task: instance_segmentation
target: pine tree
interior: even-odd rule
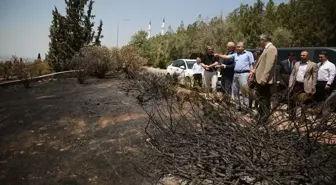
[[[92,13],[93,6],[94,2],[93,0],[65,0],[66,8],[66,15],[64,16],[59,13],[56,6],[52,13],[53,17],[52,23],[50,27],[50,32],[49,39],[50,37],[49,50],[46,59],[51,63],[55,71],[60,71],[73,69],[71,60],[75,53],[80,51],[80,49],[87,45],[94,44],[100,45],[100,40],[102,37],[102,20],[98,28],[98,33],[99,34],[95,35],[94,28],[94,24],[93,20],[95,16]]]
[[[166,34],[169,35],[174,34],[174,30],[172,28],[170,24],[167,29]]]
[[[51,64],[56,72],[60,71],[65,70],[64,67],[63,62],[66,60],[68,53],[66,52],[67,48],[65,47],[66,41],[67,32],[65,22],[65,17],[63,16],[59,13],[57,8],[55,6],[55,8],[52,12],[53,18],[52,23],[50,27],[50,33],[49,38],[50,38],[48,55],[47,53],[46,57],[47,61]]]
[[[181,21],[181,22],[178,28],[177,27],[177,32],[180,32],[185,31],[185,26],[183,21]]]
[[[94,1],[92,0],[90,0],[86,14],[84,17],[84,38],[83,38],[85,42],[84,42],[86,45],[91,44],[92,40],[93,42],[95,32],[94,31],[93,29],[94,25],[93,18],[94,20],[95,15],[92,15],[92,10]]]
[[[38,53],[37,60],[41,60],[41,56],[40,53]]]
[[[100,19],[100,23],[98,27],[96,36],[93,38],[95,38],[94,45],[96,45],[100,46],[101,44],[101,40],[99,40],[103,38],[102,31],[103,21],[101,20]]]

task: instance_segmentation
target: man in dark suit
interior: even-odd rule
[[[233,59],[220,59],[220,65],[216,66],[217,67],[221,68],[221,82],[222,92],[224,93],[228,93],[226,94],[231,95],[232,91],[232,85],[234,73],[234,69],[235,63]],[[228,42],[227,47],[227,51],[226,55],[229,55],[234,53],[235,51],[235,43],[233,42]]]
[[[278,74],[280,78],[280,90],[284,90],[287,89],[289,82],[290,75],[293,69],[293,67],[295,63],[295,54],[291,52],[291,53],[288,54],[288,59],[281,61],[278,65],[278,70],[279,74]]]

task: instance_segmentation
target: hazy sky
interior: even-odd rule
[[[256,0],[164,0],[96,0],[93,7],[93,12],[96,16],[97,26],[99,19],[103,19],[103,35],[102,44],[110,47],[116,46],[117,38],[117,21],[123,19],[130,19],[127,22],[121,21],[119,29],[119,46],[127,44],[133,34],[142,29],[147,30],[149,21],[151,18],[152,26],[152,35],[159,33],[163,17],[166,17],[166,29],[170,24],[175,30],[182,20],[186,25],[194,22],[200,13],[204,17],[213,17],[220,14],[221,10],[225,15],[239,6],[241,2],[251,4]],[[36,57],[39,52],[43,58],[48,49],[49,37],[49,29],[52,19],[52,11],[55,5],[63,14],[65,6],[64,0],[1,0],[0,13],[0,56],[7,56],[16,55],[22,57]],[[289,0],[273,0],[277,4],[282,2],[286,2]]]

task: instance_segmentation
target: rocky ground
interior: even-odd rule
[[[137,172],[134,165],[142,159],[138,149],[144,140],[143,129],[146,122],[146,116],[133,97],[126,96],[122,89],[123,81],[118,78],[98,80],[91,79],[88,84],[82,85],[77,84],[75,79],[67,79],[51,80],[34,83],[32,88],[24,89],[22,85],[0,88],[0,184],[14,185],[45,184],[77,185],[96,184],[102,185],[121,184],[147,184],[146,179]]]

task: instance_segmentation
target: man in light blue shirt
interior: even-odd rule
[[[232,87],[236,103],[237,108],[239,111],[247,109],[249,104],[248,87],[248,80],[249,76],[253,74],[254,68],[253,66],[254,62],[254,58],[252,53],[248,51],[245,50],[244,44],[243,42],[239,42],[236,47],[237,53],[236,53],[229,55],[224,55],[216,54],[214,55],[224,59],[232,59],[235,61],[234,74],[233,82]],[[241,105],[240,98],[240,93],[242,94],[243,102],[243,106]]]

